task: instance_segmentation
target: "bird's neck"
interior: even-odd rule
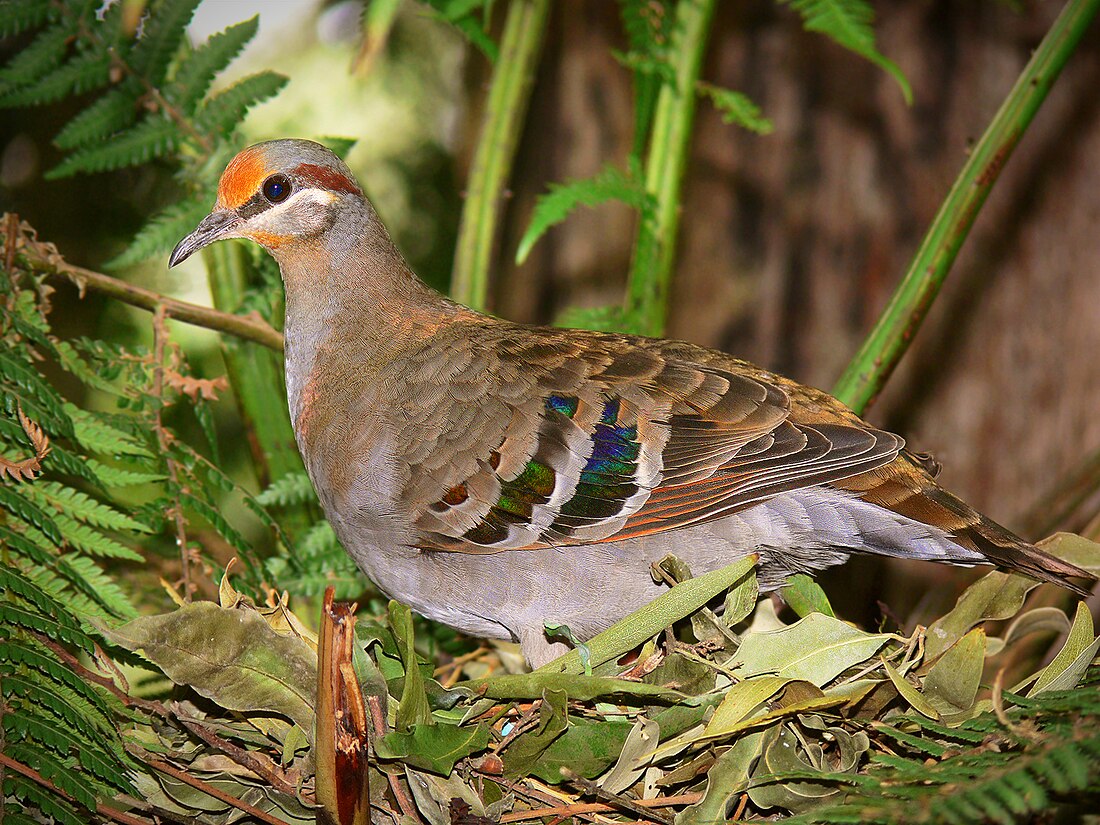
[[[292,420],[297,421],[307,400],[308,388],[325,374],[351,367],[363,378],[389,364],[457,316],[471,312],[451,302],[419,280],[409,268],[370,205],[358,200],[346,203],[337,214],[331,229],[313,240],[272,250],[279,262],[286,291],[286,320],[285,327],[287,386]]]

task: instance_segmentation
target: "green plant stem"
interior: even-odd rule
[[[278,391],[284,382],[281,356],[277,353],[241,346],[236,341],[226,340],[224,354],[228,377],[233,388],[245,423],[257,476],[262,486],[290,472],[302,472],[302,465],[284,402]],[[240,306],[248,280],[248,264],[245,251],[238,241],[208,246],[202,253],[208,269],[211,292],[215,305],[225,312]],[[273,393],[278,400],[273,403]]]
[[[833,389],[833,394],[859,414],[871,405],[907,349],[939,291],[990,190],[1067,61],[1100,8],[1100,0],[1069,0],[1016,82],[997,114],[971,153],[929,229],[904,278],[866,340]]]
[[[645,215],[640,223],[629,279],[625,309],[626,318],[634,331],[650,335],[662,335],[666,318],[668,292],[673,268],[680,217],[680,196],[692,131],[696,99],[695,88],[699,75],[716,0],[680,0],[676,8],[676,16],[669,51],[675,82],[663,84],[657,100],[645,172],[646,191],[654,198],[655,206],[652,215]]]
[[[487,301],[489,273],[504,187],[509,177],[526,113],[538,58],[544,38],[550,0],[513,0],[509,5],[498,58],[494,67],[487,104],[467,187],[467,195],[460,223],[451,288],[454,299],[476,309],[485,309]]]

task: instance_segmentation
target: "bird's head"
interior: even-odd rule
[[[346,164],[327,148],[315,142],[295,139],[284,139],[257,144],[242,151],[229,163],[220,180],[214,209],[192,232],[178,243],[168,261],[173,267],[212,242],[229,238],[244,238],[256,241],[278,257],[279,251],[313,239],[330,227],[349,198],[362,203],[363,193]]]

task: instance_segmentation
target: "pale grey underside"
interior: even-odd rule
[[[957,545],[942,531],[862,501],[848,493],[827,487],[813,487],[782,494],[741,512],[707,524],[612,543],[478,555],[379,546],[372,530],[345,523],[334,525],[342,541],[365,574],[386,593],[398,595],[417,612],[475,636],[518,640],[528,661],[536,667],[564,651],[563,645],[550,643],[543,632],[545,622],[567,624],[580,639],[589,638],[667,590],[652,580],[649,565],[672,552],[698,574],[717,569],[751,552],[760,552],[758,575],[762,591],[778,588],[792,572],[813,572],[844,562],[853,550],[898,557],[966,564],[986,563],[985,557]]]

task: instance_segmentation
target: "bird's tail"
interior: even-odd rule
[[[1071,580],[1084,579],[1090,586],[1096,582],[1096,575],[1048,554],[977,511],[936,484],[920,459],[903,452],[896,461],[879,471],[876,478],[850,487],[847,481],[838,484],[858,493],[862,499],[944,531],[960,546],[980,554],[995,566],[1045,582],[1057,584],[1083,596],[1089,595],[1089,589]]]

